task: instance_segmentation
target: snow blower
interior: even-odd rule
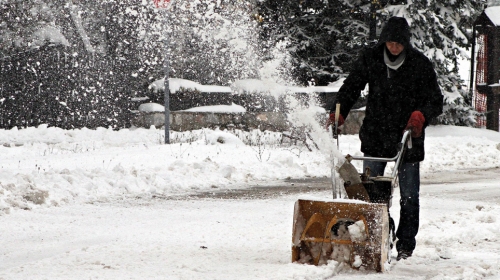
[[[379,272],[385,271],[384,266],[390,262],[390,254],[392,237],[389,227],[389,219],[388,210],[390,206],[393,190],[397,183],[398,170],[401,164],[406,148],[411,149],[411,144],[410,130],[404,132],[402,139],[398,146],[398,154],[393,158],[359,157],[347,155],[344,162],[332,168],[332,180],[333,200],[312,200],[300,199],[295,203],[294,212],[292,240],[292,262],[319,265],[325,264],[330,260],[347,263],[353,268],[358,269],[362,268]],[[391,176],[380,176],[372,177],[369,168],[360,174],[351,163],[352,160],[364,160],[386,162],[395,162]],[[377,188],[381,186],[386,186],[385,191]],[[337,123],[333,133],[337,131]]]

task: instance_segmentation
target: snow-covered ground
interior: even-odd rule
[[[245,199],[223,199],[186,197],[193,193],[237,190],[259,185],[275,185],[287,178],[330,177],[330,154],[322,150],[308,151],[305,146],[280,143],[278,133],[230,133],[222,131],[204,130],[171,134],[172,145],[163,145],[163,130],[152,129],[114,130],[65,130],[41,126],[20,130],[0,130],[0,220],[2,225],[0,237],[0,279],[389,279],[500,279],[500,192],[498,180],[500,173],[500,133],[486,130],[449,126],[437,126],[427,128],[426,159],[422,164],[421,219],[417,248],[410,259],[393,263],[385,274],[352,270],[335,262],[319,267],[290,263],[293,204],[301,195],[274,195],[267,198]],[[341,154],[359,154],[359,141],[356,135],[340,136]],[[397,189],[390,214],[399,219]],[[328,191],[317,191],[306,195],[321,198],[332,197]],[[320,147],[337,145],[319,136]]]

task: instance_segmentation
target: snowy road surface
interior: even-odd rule
[[[443,178],[452,174],[433,175],[434,179],[422,186],[421,197],[421,223],[417,247],[412,258],[399,262],[393,261],[389,271],[384,274],[352,270],[334,263],[320,267],[290,263],[290,249],[293,206],[298,195],[273,196],[269,199],[189,199],[185,200],[143,199],[130,199],[14,212],[2,218],[2,238],[0,242],[0,279],[371,279],[465,279],[500,279],[500,207],[498,203],[498,181],[500,170],[492,169],[487,171],[473,172],[481,183],[436,183],[437,176]],[[398,220],[397,189],[391,213]],[[468,173],[454,173],[455,180],[468,178]],[[319,198],[330,197],[328,190],[313,194]]]

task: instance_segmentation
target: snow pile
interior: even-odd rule
[[[235,93],[264,93],[273,94],[277,96],[281,94],[285,94],[287,91],[287,87],[277,83],[271,80],[246,79],[244,80],[238,80],[232,83],[231,88]]]
[[[12,207],[27,209],[40,205],[57,206],[78,202],[104,201],[113,198],[136,196],[164,196],[181,195],[196,192],[241,188],[263,181],[273,181],[289,177],[317,177],[325,176],[327,161],[321,153],[308,154],[303,147],[284,145],[278,148],[281,138],[279,134],[270,132],[262,133],[258,131],[229,133],[223,131],[203,130],[181,133],[173,133],[170,138],[174,144],[163,145],[163,130],[151,129],[140,129],[115,131],[108,129],[87,130],[65,130],[41,126],[36,128],[5,130],[0,131],[0,151],[3,156],[0,166],[0,207],[5,210]]]
[[[169,78],[169,84],[170,94],[174,94],[181,89],[203,92],[220,92],[222,93],[227,92],[231,92],[231,88],[225,86],[205,85],[192,81],[184,79],[176,78]],[[164,91],[165,87],[164,82],[165,84],[165,79],[163,78],[152,83],[149,88],[155,92],[160,92]]]
[[[207,106],[203,106],[192,108],[183,111],[194,112],[204,112],[225,113],[245,113],[247,110],[243,107],[239,105],[232,103],[232,105],[227,105]]]
[[[165,111],[165,107],[159,104],[155,103],[144,103],[140,105],[138,109],[141,112],[163,112]]]

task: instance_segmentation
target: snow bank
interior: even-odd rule
[[[309,151],[302,145],[283,144],[280,133],[254,131],[250,132],[236,131],[232,133],[207,129],[183,133],[173,132],[170,138],[173,144],[163,145],[164,130],[158,129],[125,129],[118,131],[101,128],[94,130],[85,129],[65,130],[41,125],[37,128],[0,130],[0,152],[2,156],[0,163],[0,208],[5,212],[12,208],[28,209],[42,206],[58,206],[70,203],[82,203],[136,196],[169,196],[216,190],[239,189],[264,182],[274,182],[287,178],[330,177],[330,154],[324,150]],[[448,171],[498,167],[500,162],[500,133],[485,130],[450,126],[438,126],[427,129],[426,159],[422,164],[422,174]],[[340,136],[341,154],[359,155],[359,141],[356,135]],[[313,136],[323,142],[320,146],[333,146],[337,143]],[[354,161],[359,169],[362,162]]]

